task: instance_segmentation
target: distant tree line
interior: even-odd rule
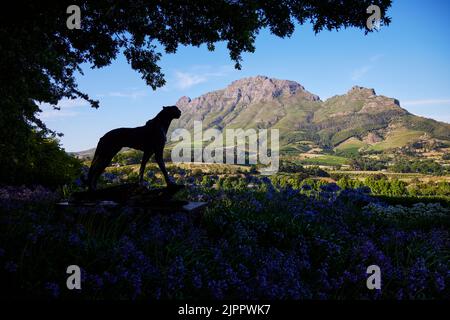
[[[377,159],[366,157],[355,157],[350,160],[350,165],[353,170],[362,171],[379,171],[387,169],[388,165],[387,164],[387,160],[383,159]]]
[[[446,169],[441,165],[433,160],[428,159],[424,160],[399,160],[395,162],[392,166],[388,169],[393,172],[406,173],[418,173],[430,175],[443,175],[446,173]]]
[[[443,175],[447,172],[446,168],[437,162],[431,159],[399,159],[393,162],[387,158],[381,158],[357,157],[350,159],[350,165],[353,170],[362,171],[377,171],[388,170],[392,172],[403,173],[417,173],[429,175]]]

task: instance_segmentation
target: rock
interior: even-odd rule
[[[187,107],[187,106],[191,101],[191,99],[190,98],[186,96],[182,96],[176,103],[176,106],[180,108],[181,110]]]
[[[372,88],[366,88],[359,86],[354,86],[346,93],[349,94],[356,94],[365,96],[369,97],[372,96],[376,96],[376,93],[374,89]]]
[[[247,97],[247,103],[255,103],[263,101],[270,101],[280,97],[287,97],[295,95],[302,95],[306,100],[315,101],[321,100],[318,96],[312,94],[305,90],[305,88],[298,83],[294,81],[274,79],[263,76],[258,76],[254,77],[244,78],[233,82],[225,89],[224,94],[225,97]]]
[[[300,84],[294,81],[275,79],[264,76],[256,76],[236,80],[223,89],[210,92],[193,99],[186,97],[181,97],[177,103],[182,109],[182,115],[177,121],[173,121],[168,133],[168,137],[177,128],[186,129],[192,133],[195,121],[202,121],[202,130],[215,129],[223,130],[228,128],[259,129],[267,129],[276,128],[280,130],[280,146],[281,150],[287,145],[305,140],[306,135],[310,139],[319,139],[319,145],[326,145],[339,141],[341,132],[358,132],[357,137],[364,137],[376,128],[385,129],[386,133],[380,133],[379,137],[370,137],[369,140],[376,140],[380,137],[385,137],[391,125],[402,124],[408,129],[417,130],[419,122],[426,132],[443,132],[445,137],[450,141],[450,125],[442,123],[427,123],[427,120],[412,115],[406,110],[400,107],[399,100],[376,94],[375,89],[354,86],[345,94],[334,96],[322,102],[319,97],[309,92]]]
[[[363,139],[364,142],[371,145],[379,142],[383,140],[382,138],[375,133],[371,132],[369,132],[367,136]]]

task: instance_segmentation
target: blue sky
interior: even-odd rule
[[[137,72],[133,71],[122,56],[106,68],[91,70],[88,65],[84,66],[85,76],[77,76],[80,89],[100,101],[100,109],[92,109],[85,102],[78,100],[60,102],[61,110],[54,110],[44,105],[41,117],[48,127],[64,134],[60,142],[67,151],[78,151],[94,147],[102,135],[113,128],[142,125],[159,111],[162,105],[172,105],[183,95],[193,98],[210,91],[223,88],[236,79],[258,75],[297,81],[309,91],[320,96],[324,100],[336,94],[344,94],[354,85],[374,88],[378,94],[399,99],[402,107],[415,114],[432,118],[450,123],[450,20],[448,16],[450,9],[450,1],[444,0],[421,1],[417,0],[393,0],[393,5],[387,13],[392,19],[391,25],[366,36],[362,30],[344,29],[338,32],[324,31],[315,36],[310,25],[299,26],[291,38],[281,39],[272,35],[265,29],[257,37],[255,54],[243,54],[242,71],[235,70],[223,43],[217,45],[215,52],[210,52],[204,47],[180,47],[176,54],[164,55],[160,64],[167,80],[166,86],[155,91],[145,85]]]

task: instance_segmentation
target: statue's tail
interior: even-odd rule
[[[100,144],[99,144],[94,155],[94,157],[89,168],[87,173],[85,176],[85,184],[89,191],[92,191],[96,189],[96,183],[99,176],[102,170],[98,170],[101,166],[101,158],[99,155],[101,154],[100,149]]]

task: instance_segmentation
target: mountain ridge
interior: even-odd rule
[[[308,91],[300,84],[294,81],[276,79],[263,76],[257,76],[235,80],[225,88],[206,93],[193,99],[183,96],[176,103],[182,112],[181,118],[173,122],[170,129],[179,128],[193,129],[193,121],[203,121],[203,130],[210,128],[224,129],[229,128],[277,128],[281,131],[280,136],[282,148],[289,148],[304,141],[309,141],[326,148],[335,148],[350,138],[358,139],[367,147],[387,141],[392,133],[401,132],[412,139],[412,141],[387,143],[385,149],[401,147],[416,140],[434,138],[450,142],[450,125],[445,123],[413,115],[402,107],[398,99],[377,95],[374,89],[354,86],[344,94],[333,96],[323,101],[316,95]]]
[[[351,87],[346,93],[332,96],[323,101],[319,96],[306,90],[302,85],[294,81],[277,79],[259,75],[235,80],[224,88],[212,91],[194,98],[181,96],[176,103],[182,112],[180,119],[173,121],[169,129],[168,138],[175,128],[184,128],[192,131],[194,121],[202,121],[203,129],[214,128],[222,130],[227,128],[280,129],[280,144],[281,150],[297,153],[316,147],[338,150],[357,147],[359,151],[371,150],[378,151],[400,148],[415,142],[435,140],[450,144],[450,124],[414,115],[402,107],[398,99],[377,95],[375,89],[356,86]],[[96,148],[87,150],[92,152]]]

